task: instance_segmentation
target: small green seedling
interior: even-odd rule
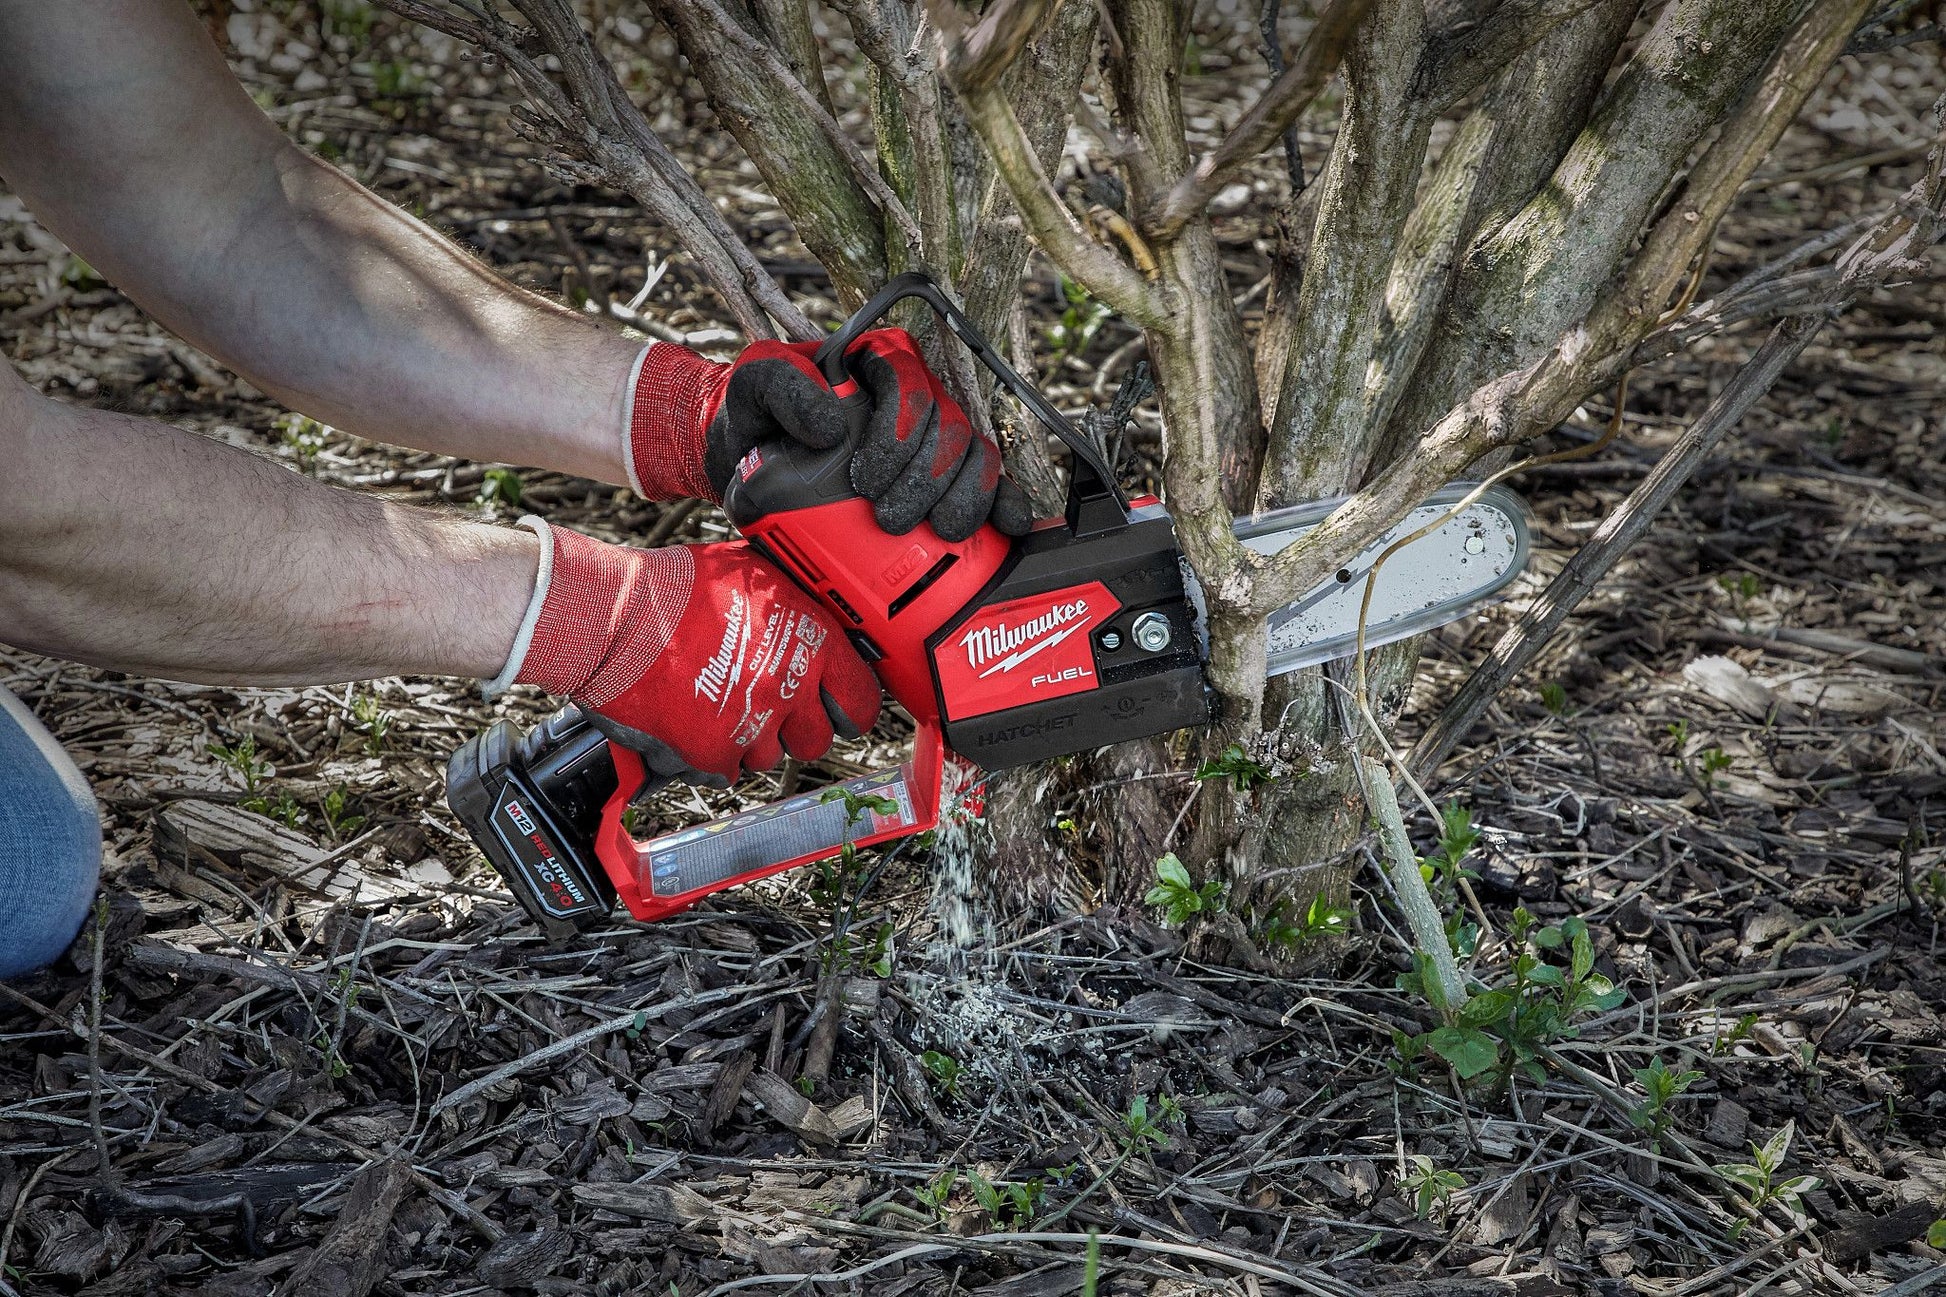
[[[1795,1134],[1793,1118],[1761,1146],[1751,1142],[1754,1162],[1718,1164],[1713,1168],[1724,1179],[1745,1192],[1752,1207],[1760,1209],[1773,1201],[1794,1215],[1802,1215],[1801,1196],[1818,1187],[1821,1182],[1817,1177],[1800,1175],[1784,1179],[1777,1178]]]
[[[1400,988],[1423,996],[1449,1022],[1416,1038],[1417,1053],[1431,1052],[1446,1061],[1463,1081],[1489,1077],[1499,1087],[1516,1072],[1539,1085],[1547,1080],[1542,1058],[1553,1042],[1576,1035],[1575,1020],[1586,1013],[1614,1008],[1626,994],[1593,968],[1595,955],[1585,920],[1573,915],[1557,927],[1537,927],[1531,912],[1516,907],[1507,935],[1508,948],[1514,952],[1510,980],[1474,995],[1455,1012],[1440,993],[1426,953],[1414,952],[1415,971],[1399,975]],[[1567,949],[1567,967],[1546,961],[1545,953]]]
[[[1458,879],[1478,877],[1474,872],[1463,868],[1463,863],[1479,841],[1481,834],[1472,821],[1470,810],[1455,802],[1449,802],[1441,811],[1441,838],[1435,852],[1421,859],[1421,872],[1429,883],[1438,877],[1456,886]]]
[[[1095,298],[1082,286],[1063,274],[1060,278],[1060,287],[1066,304],[1061,319],[1048,330],[1048,343],[1054,351],[1067,357],[1079,357],[1093,340],[1103,324],[1113,313],[1110,307]]]
[[[360,44],[370,35],[376,16],[373,6],[363,0],[324,0],[322,11],[327,35],[343,35]]]
[[[1665,731],[1671,738],[1678,753],[1680,755],[1687,746],[1690,736],[1689,724],[1687,719],[1679,719],[1665,726]]]
[[[261,794],[246,798],[240,803],[244,809],[277,821],[292,829],[298,829],[304,817],[302,808],[288,791],[280,789],[274,797]]]
[[[912,1189],[914,1196],[937,1217],[945,1217],[958,1179],[958,1171],[948,1168],[943,1170],[925,1185]]]
[[[1305,912],[1295,924],[1285,917],[1289,901],[1280,899],[1271,909],[1260,924],[1256,935],[1258,943],[1264,949],[1290,951],[1318,938],[1341,935],[1348,931],[1355,914],[1353,908],[1332,904],[1322,892],[1314,895]]]
[[[1646,1097],[1642,1103],[1635,1106],[1629,1113],[1631,1123],[1650,1134],[1652,1147],[1659,1147],[1660,1140],[1673,1120],[1670,1102],[1704,1076],[1697,1070],[1671,1071],[1658,1056],[1645,1068],[1633,1070],[1633,1076],[1643,1088]]]
[[[1542,704],[1549,713],[1557,717],[1564,716],[1567,710],[1567,697],[1565,688],[1557,682],[1550,681],[1543,684],[1539,692]]]
[[[1186,868],[1174,853],[1167,853],[1156,862],[1156,882],[1144,897],[1145,904],[1162,907],[1165,921],[1166,926],[1181,926],[1195,915],[1220,910],[1223,885],[1215,879],[1197,886]]]
[[[1268,769],[1249,755],[1241,744],[1232,743],[1218,756],[1200,765],[1193,776],[1198,781],[1220,778],[1228,782],[1233,792],[1246,793],[1258,785],[1273,782],[1275,778]]]
[[[966,1179],[977,1204],[995,1226],[1010,1224],[1016,1227],[1030,1224],[1038,1214],[1045,1199],[1045,1185],[1039,1177],[1022,1182],[988,1182],[978,1171],[968,1170]]]
[[[364,815],[351,813],[349,792],[341,785],[334,785],[318,803],[318,810],[328,835],[336,842],[353,835],[367,821]]]
[[[1926,1234],[1926,1242],[1928,1246],[1940,1250],[1946,1250],[1946,1219],[1940,1219],[1932,1223]]]
[[[1154,1114],[1151,1113],[1149,1096],[1137,1093],[1132,1099],[1123,1117],[1125,1147],[1132,1153],[1151,1146],[1162,1147],[1168,1144],[1170,1137],[1167,1127],[1169,1123],[1182,1117],[1182,1109],[1174,1099],[1165,1095],[1157,1097]]]
[[[243,780],[245,794],[256,795],[262,782],[274,773],[274,767],[259,755],[254,737],[246,736],[233,744],[210,744],[209,751],[218,761],[232,769]]]
[[[524,491],[524,481],[519,471],[509,467],[493,467],[485,470],[476,503],[489,508],[502,505],[510,509],[519,507]]]
[[[385,709],[376,694],[359,694],[352,699],[350,710],[354,723],[365,735],[368,754],[376,756],[384,750],[387,737],[396,718],[393,712]]]
[[[383,60],[370,64],[370,70],[374,84],[375,98],[379,100],[395,101],[424,94],[425,88],[422,80],[407,63],[397,60]]]
[[[1729,1031],[1719,1033],[1712,1042],[1711,1049],[1712,1056],[1720,1057],[1731,1053],[1735,1046],[1748,1040],[1759,1020],[1759,1015],[1753,1012],[1742,1015]]]
[[[956,1096],[963,1069],[960,1063],[950,1055],[934,1050],[927,1050],[920,1056],[920,1062],[940,1091],[950,1096]]]
[[[1761,584],[1758,577],[1754,573],[1744,572],[1735,574],[1726,573],[1719,576],[1718,583],[1739,607],[1743,602],[1756,598],[1761,592]]]
[[[1732,766],[1734,759],[1718,747],[1713,746],[1703,749],[1698,755],[1698,761],[1704,773],[1705,780],[1713,787],[1718,786],[1723,782],[1717,776]]]
[[[274,425],[281,433],[282,444],[294,455],[302,469],[308,473],[314,468],[317,456],[325,447],[330,429],[303,415],[289,414],[278,419]]]
[[[818,862],[810,889],[813,899],[832,912],[833,937],[821,956],[827,970],[862,967],[883,978],[891,975],[894,928],[888,921],[879,925],[869,943],[862,942],[849,932],[850,912],[866,879],[856,845],[847,840],[835,858]],[[848,832],[869,814],[891,816],[899,813],[899,805],[893,799],[867,792],[855,792],[841,785],[825,789],[820,799],[824,802],[843,801]]]
[[[75,289],[85,291],[105,286],[106,282],[96,270],[81,256],[70,253],[61,273],[62,282]]]
[[[1466,1180],[1457,1172],[1437,1167],[1429,1156],[1414,1153],[1407,1160],[1409,1165],[1396,1176],[1413,1203],[1416,1215],[1421,1219],[1429,1218],[1435,1207],[1443,1207],[1455,1192],[1466,1187]]]

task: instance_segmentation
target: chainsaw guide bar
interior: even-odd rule
[[[1523,500],[1513,492],[1495,486],[1434,532],[1416,540],[1385,560],[1364,627],[1367,650],[1414,636],[1462,618],[1494,602],[1524,569],[1530,554],[1529,512]],[[1476,484],[1459,482],[1439,490],[1340,569],[1335,578],[1269,615],[1266,677],[1272,677],[1352,655],[1357,648],[1359,615],[1369,574],[1378,557],[1397,540],[1429,524],[1475,489]],[[1292,506],[1237,523],[1236,535],[1248,548],[1269,557],[1303,537],[1343,503],[1342,497]],[[1200,588],[1190,574],[1190,591],[1206,635],[1205,609]]]

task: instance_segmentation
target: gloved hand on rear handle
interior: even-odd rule
[[[601,542],[529,516],[521,521],[543,539],[537,588],[505,670],[487,689],[525,682],[573,699],[610,740],[641,753],[653,787],[674,778],[726,788],[740,771],[770,769],[786,751],[804,761],[824,755],[837,733],[853,738],[870,728],[880,708],[880,684],[840,631],[805,593],[739,541],[648,550]]]
[[[821,450],[840,444],[847,434],[847,418],[838,397],[812,360],[818,344],[759,341],[728,364],[715,363],[680,345],[657,341],[642,354],[633,388],[624,450],[632,485],[648,499],[693,496],[719,502],[737,464],[750,449],[786,436]],[[853,485],[875,504],[876,518],[888,532],[902,535],[927,520],[944,540],[963,540],[989,519],[1006,534],[1023,535],[1033,520],[1025,495],[1003,475],[1000,450],[991,437],[979,434],[926,366],[910,334],[894,328],[862,333],[846,352],[847,370],[873,401],[870,421],[852,462]]]

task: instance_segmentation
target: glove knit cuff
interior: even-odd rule
[[[630,485],[647,500],[695,498],[721,503],[704,470],[705,414],[720,396],[727,368],[677,344],[653,341],[638,358],[625,414],[624,461]]]
[[[695,561],[689,550],[681,546],[650,550],[608,544],[566,529],[543,525],[550,539],[552,555],[524,660],[515,667],[514,680],[567,696],[588,708],[601,707],[641,680],[670,643],[694,587]]]

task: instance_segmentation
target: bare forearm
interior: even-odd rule
[[[402,673],[491,677],[504,664],[533,588],[539,543],[526,532],[458,521],[330,488],[246,452],[167,427],[40,398],[4,374],[8,392],[0,396],[0,451],[9,467],[0,477],[0,515],[9,521],[0,549],[0,642],[95,665],[184,680],[247,684],[323,683]]]
[[[86,6],[50,6],[39,0],[0,0],[0,172],[47,226],[158,319],[291,407],[360,436],[473,458],[519,462],[622,484],[621,433],[625,391],[638,344],[503,281],[428,227],[292,145],[248,98],[182,0],[93,0]]]

